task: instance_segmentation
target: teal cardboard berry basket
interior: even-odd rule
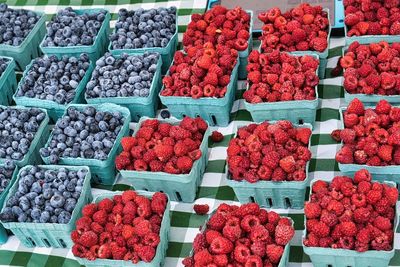
[[[72,166],[50,165],[39,165],[38,167],[51,170],[56,170],[62,168],[77,171],[81,169],[85,169],[88,171],[83,184],[81,194],[77,202],[76,207],[73,211],[70,221],[66,224],[52,223],[31,223],[9,222],[2,222],[4,228],[9,229],[21,242],[25,247],[36,247],[34,246],[43,247],[68,248],[72,247],[73,243],[70,236],[71,232],[75,226],[75,222],[81,215],[81,211],[84,206],[92,200],[91,188],[90,186],[91,174],[89,168],[85,166]],[[18,174],[17,180],[10,189],[8,194],[2,206],[2,210],[5,208],[6,202],[11,196],[15,194],[18,188],[19,173],[23,170],[33,167],[29,165],[22,168]]]
[[[235,94],[237,87],[239,61],[237,62],[231,73],[230,81],[227,87],[227,92],[223,98],[204,97],[197,99],[191,97],[173,96],[163,96],[159,94],[160,99],[163,105],[165,105],[173,116],[179,119],[181,119],[186,116],[193,117],[200,117],[207,121],[212,126],[228,126],[230,119],[230,114],[235,98]],[[164,85],[160,91],[164,90],[165,86]]]
[[[364,252],[358,252],[354,250],[340,249],[327,248],[317,247],[306,247],[302,241],[304,253],[308,255],[311,259],[313,266],[318,267],[334,266],[337,267],[384,267],[388,266],[391,259],[395,254],[395,249],[394,247],[396,240],[395,238],[393,244],[393,249],[390,251],[381,251],[371,250]],[[396,209],[396,214],[394,222],[393,230],[395,234],[399,222],[398,218],[399,202],[397,202]],[[307,231],[306,222],[305,227],[303,234],[303,241],[306,237]],[[395,184],[390,182],[384,182],[392,186],[395,186]],[[306,221],[306,218],[303,218],[305,223]],[[310,194],[311,196],[311,189]]]
[[[73,11],[77,14],[81,15],[86,13],[89,14],[97,13],[104,10],[106,11],[105,18],[98,32],[93,44],[91,45],[70,46],[64,47],[54,47],[44,46],[44,41],[47,37],[47,33],[43,39],[40,44],[40,48],[43,53],[49,55],[56,55],[58,58],[64,55],[73,56],[78,56],[83,53],[88,54],[91,61],[95,61],[105,53],[109,41],[108,36],[110,32],[110,25],[109,25],[111,17],[110,13],[104,9],[95,8],[93,9],[77,9]]]
[[[400,165],[376,166],[371,166],[364,164],[346,164],[338,163],[339,170],[347,175],[352,175],[360,169],[364,169],[368,170],[371,174],[374,180],[382,182],[385,181],[391,181],[397,183],[400,187],[400,179],[399,181],[400,173]],[[340,108],[340,113],[341,129],[344,129],[344,123],[343,114],[346,109],[345,107]],[[373,106],[365,106],[365,108],[376,108]],[[342,143],[343,147],[343,141]]]
[[[152,267],[163,266],[164,260],[166,255],[166,251],[168,246],[168,241],[170,225],[170,201],[168,198],[168,202],[162,219],[160,231],[160,242],[157,247],[155,256],[152,261],[148,263],[141,261],[135,264],[130,261],[119,260],[103,259],[97,259],[93,261],[90,261],[84,258],[76,257],[76,260],[82,265],[89,267],[116,267],[114,266],[123,267]],[[110,192],[104,193],[94,199],[92,203],[97,203],[106,198],[111,198],[116,195],[120,195],[124,192],[117,191],[115,192]],[[146,197],[150,198],[154,193],[143,191],[137,191],[138,194]]]
[[[28,151],[21,160],[14,162],[17,166],[21,167],[25,166],[29,164],[38,164],[42,163],[39,153],[39,149],[42,148],[45,144],[49,135],[49,118],[46,110],[40,109],[45,113],[45,117],[41,123],[37,131],[34,135],[34,137],[31,143]],[[19,106],[13,106],[12,109],[28,109],[30,108]],[[2,164],[7,160],[4,158],[0,158],[0,164]],[[8,108],[4,106],[0,106],[2,109]]]
[[[254,183],[249,182],[244,180],[240,181],[235,181],[230,178],[229,167],[227,163],[225,170],[228,185],[233,189],[240,203],[250,203],[254,202],[263,207],[272,208],[281,208],[285,209],[289,208],[296,209],[302,209],[304,205],[306,189],[309,184],[309,177],[308,172],[309,166],[309,162],[306,163],[306,177],[304,181],[283,181],[279,182],[271,181],[266,181],[260,180]],[[294,125],[295,127],[302,128],[308,128],[312,130],[312,126],[309,124],[305,124],[301,125]],[[311,146],[311,135],[308,146],[309,150]],[[234,137],[234,139],[237,135],[237,130]],[[271,121],[272,124],[276,122]]]
[[[173,60],[174,55],[176,51],[178,43],[178,14],[176,14],[176,28],[175,32],[168,43],[166,47],[139,48],[133,49],[113,49],[112,47],[112,43],[110,42],[108,46],[108,51],[109,51],[114,55],[119,55],[123,53],[134,54],[142,54],[145,52],[155,52],[160,54],[162,59],[162,63],[161,74],[166,74]],[[115,32],[115,27],[113,32],[114,34]]]
[[[327,18],[328,18],[329,23],[327,41],[328,45],[326,49],[322,52],[312,51],[311,50],[301,51],[287,52],[294,55],[306,55],[304,54],[313,55],[317,55],[320,61],[320,62],[317,74],[318,74],[319,78],[323,79],[325,76],[325,72],[327,64],[329,52],[330,38],[331,30],[332,28],[330,18],[329,11],[328,7],[323,9],[328,14]],[[262,51],[261,47],[262,47],[260,44],[260,50]]]
[[[288,120],[293,123],[298,124],[307,123],[314,124],[316,117],[316,112],[318,105],[319,101],[318,94],[318,84],[315,87],[315,100],[296,100],[290,101],[268,102],[258,103],[254,104],[247,102],[245,99],[244,102],[245,109],[249,111],[252,117],[253,121],[258,122],[262,122],[266,120]],[[314,54],[300,53],[295,54],[294,56],[310,55],[318,59],[318,55]],[[248,83],[246,91],[250,88]]]
[[[372,105],[375,104],[381,100],[385,100],[389,102],[389,103],[396,104],[400,103],[400,95],[387,95],[369,94],[371,95],[366,94],[356,93],[357,94],[349,93],[348,93],[346,89],[344,87],[344,78],[342,78],[342,86],[344,89],[344,94],[345,102],[348,103],[357,98],[363,103],[368,105]],[[342,49],[342,56],[344,56],[348,49],[348,45]],[[346,70],[342,71],[345,73]],[[400,37],[399,40],[400,42]]]
[[[11,179],[8,185],[0,195],[0,207],[2,207],[6,198],[7,195],[10,189],[16,181],[18,172],[18,167],[16,166]],[[0,244],[3,244],[7,242],[8,238],[8,234],[6,230],[2,225],[0,222]]]
[[[157,69],[154,75],[149,92],[149,96],[145,97],[134,96],[124,97],[108,97],[88,98],[85,93],[85,99],[88,104],[93,104],[110,103],[120,105],[128,108],[131,114],[131,120],[137,122],[142,116],[151,117],[155,117],[157,109],[159,102],[158,94],[160,90],[162,85],[161,74],[162,60],[161,55],[157,64]],[[120,55],[116,55],[116,57],[120,57]]]
[[[66,109],[68,104],[60,104],[54,101],[48,100],[44,100],[36,98],[32,98],[24,96],[18,96],[18,91],[22,85],[25,81],[26,76],[27,76],[35,60],[35,58],[26,68],[21,79],[18,84],[17,90],[13,96],[14,101],[18,105],[30,107],[35,107],[45,109],[47,110],[49,117],[55,123],[64,113]],[[75,90],[75,95],[73,99],[70,104],[80,104],[85,102],[83,93],[86,85],[90,78],[94,67],[92,62],[90,62],[90,65],[81,81],[79,82],[78,86]],[[58,56],[56,57],[60,59],[62,57]]]
[[[127,135],[129,131],[129,124],[131,120],[129,109],[113,104],[86,105],[78,104],[72,104],[66,107],[73,107],[80,111],[84,110],[84,108],[88,106],[92,106],[96,108],[96,110],[102,111],[115,112],[120,112],[125,119],[121,129],[117,136],[113,147],[108,155],[108,158],[105,160],[91,159],[81,158],[82,157],[74,158],[66,158],[60,157],[59,164],[71,166],[88,166],[91,171],[92,182],[105,185],[110,185],[114,183],[116,171],[114,162],[117,154],[122,148],[120,144],[122,137]],[[41,157],[46,164],[50,164],[50,160],[49,157]],[[52,138],[52,132],[44,147],[47,147]],[[66,110],[64,114],[66,116]]]
[[[283,254],[277,267],[286,267],[288,264],[289,257],[290,251],[290,242],[286,245],[285,245]],[[214,210],[208,217],[207,219],[201,228],[200,232],[203,233],[206,231],[207,227],[207,223],[214,214],[215,214],[216,210]],[[286,218],[290,220],[292,222],[292,226],[294,227],[294,223],[292,219],[289,217],[282,216],[282,218]],[[194,252],[193,248],[190,252],[190,257],[192,257],[194,256]]]
[[[23,71],[25,67],[29,64],[31,60],[37,57],[41,54],[39,47],[40,42],[46,33],[46,24],[45,26],[46,19],[46,15],[42,12],[33,12],[41,16],[31,31],[24,40],[19,46],[14,46],[10,45],[0,44],[0,56],[5,56],[9,57],[14,58],[16,65],[16,70]]]
[[[201,182],[208,160],[208,138],[210,135],[210,130],[209,126],[204,135],[199,148],[202,153],[202,157],[194,162],[190,173],[186,174],[171,174],[163,172],[137,171],[120,170],[120,175],[137,190],[154,191],[152,192],[161,191],[167,194],[171,200],[191,203],[195,200],[197,189]],[[135,127],[134,136],[140,128],[142,123],[149,118],[143,117]],[[179,121],[175,119],[166,119],[158,121],[173,124],[179,124]]]
[[[12,101],[12,97],[16,89],[17,85],[16,75],[14,69],[16,68],[16,64],[14,59],[10,57],[0,56],[1,57],[7,60],[7,64],[8,64],[5,70],[0,77],[0,105],[11,105]]]

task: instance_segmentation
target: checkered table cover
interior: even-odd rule
[[[311,145],[312,157],[310,165],[310,179],[327,178],[331,179],[340,173],[334,158],[339,145],[332,140],[330,136],[331,131],[339,127],[339,107],[345,106],[343,90],[341,86],[342,77],[331,78],[330,71],[336,64],[344,43],[344,38],[331,38],[328,62],[325,79],[321,80],[318,89],[320,100],[313,132]],[[238,204],[233,191],[226,183],[224,171],[225,166],[226,150],[229,140],[233,137],[236,123],[251,121],[251,114],[245,110],[241,97],[246,85],[245,81],[239,81],[236,99],[232,111],[232,121],[228,127],[213,127],[212,131],[217,130],[224,134],[225,138],[222,142],[217,144],[209,143],[209,161],[195,203],[206,204],[213,210],[221,203]],[[88,0],[10,0],[6,3],[13,8],[22,8],[45,12],[48,16],[48,20],[58,10],[70,6],[74,8],[105,8],[112,13],[111,28],[115,25],[118,10],[123,7],[128,9],[176,6],[178,8],[180,40],[192,13],[203,13],[207,0],[179,0],[175,1],[159,0],[104,0],[100,1]],[[196,215],[193,211],[193,204],[172,202],[171,225],[169,236],[169,244],[164,266],[168,267],[183,266],[181,260],[189,254],[192,247],[192,241],[207,217]],[[71,251],[66,249],[34,248],[26,248],[12,235],[6,244],[0,246],[0,266],[55,267],[75,267],[79,266]],[[296,233],[291,243],[289,262],[289,267],[305,267],[313,266],[308,256],[303,253],[301,242],[302,232],[304,228],[303,210],[284,209],[275,211],[283,215],[287,215],[292,218],[295,224]],[[112,188],[93,188],[93,195],[101,194],[105,190],[124,190],[130,188],[130,184],[119,177]],[[395,255],[389,266],[400,266],[400,229],[395,235]]]

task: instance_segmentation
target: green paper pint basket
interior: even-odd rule
[[[24,96],[17,96],[18,91],[22,85],[34,61],[34,60],[28,65],[23,73],[23,76],[19,82],[17,89],[13,97],[17,105],[46,109],[48,113],[51,120],[55,122],[63,115],[68,105],[68,104],[60,104],[54,101],[48,100],[44,100],[36,98],[32,98]],[[69,104],[80,104],[85,102],[84,97],[84,90],[88,81],[90,80],[91,74],[94,68],[92,62],[89,62],[90,65],[81,81],[79,82],[78,86],[75,90],[75,95],[73,100]],[[56,57],[59,59],[62,57],[58,56]]]
[[[120,144],[122,137],[127,135],[129,131],[130,113],[128,109],[114,104],[86,105],[72,104],[66,107],[73,107],[81,111],[88,106],[92,106],[96,108],[96,110],[102,111],[115,112],[120,112],[125,119],[121,129],[117,136],[113,147],[108,155],[108,158],[105,160],[91,159],[81,158],[82,157],[74,158],[66,158],[60,157],[59,164],[71,166],[87,166],[90,168],[93,182],[98,184],[109,185],[114,184],[116,171],[114,162],[116,156],[122,148]],[[41,157],[46,164],[50,164],[50,160],[49,157]],[[45,146],[47,147],[52,138],[52,132]],[[65,112],[63,116],[67,114]]]
[[[168,246],[168,241],[170,225],[170,202],[169,199],[162,219],[160,231],[160,242],[157,247],[155,256],[152,261],[148,263],[141,261],[139,263],[135,264],[130,261],[119,260],[103,259],[97,259],[93,261],[90,261],[84,258],[76,257],[76,260],[82,265],[89,267],[153,267],[157,267],[162,266],[166,255],[166,251]],[[117,192],[110,192],[104,193],[94,199],[93,203],[97,203],[106,198],[111,198],[116,195],[120,195],[124,192],[115,191]],[[151,197],[154,193],[142,191],[137,191],[138,194],[147,197]]]
[[[227,179],[227,183],[234,191],[240,203],[249,203],[254,202],[264,207],[271,208],[281,208],[285,209],[289,208],[296,209],[302,209],[304,205],[306,190],[309,183],[309,176],[308,172],[309,166],[309,160],[306,165],[306,177],[304,181],[284,181],[280,182],[270,181],[262,181],[260,180],[254,183],[251,183],[244,180],[240,181],[230,180],[229,167],[227,163],[225,170]],[[309,124],[304,124],[302,125],[293,125],[297,128],[308,128],[312,130],[312,126]],[[311,144],[311,135],[310,138],[308,147],[310,150]],[[276,123],[271,120],[271,124]],[[234,137],[236,137],[237,131]]]
[[[89,55],[90,60],[94,62],[106,52],[108,43],[109,41],[108,37],[110,30],[110,25],[109,25],[111,17],[110,13],[107,11],[105,15],[105,18],[98,32],[94,42],[92,45],[88,45],[72,46],[62,47],[44,46],[43,43],[47,36],[45,36],[40,44],[40,48],[44,54],[51,55],[55,55],[58,57],[62,57],[63,55],[74,56],[78,56],[83,53],[85,53]],[[77,14],[81,15],[86,13],[89,14],[97,13],[105,9],[94,8],[96,9],[77,9],[73,11]]]
[[[16,166],[23,167],[29,164],[38,164],[42,163],[39,152],[40,148],[44,147],[45,144],[49,136],[49,118],[46,110],[40,109],[45,113],[45,117],[41,123],[31,142],[28,152],[24,155],[23,159],[15,162]],[[0,106],[0,108],[25,109],[31,109],[27,107],[18,106],[14,106],[10,107]],[[2,164],[7,160],[4,158],[0,158],[0,164]]]
[[[11,230],[25,247],[36,247],[34,246],[43,247],[66,248],[72,247],[73,243],[70,236],[71,231],[74,229],[76,220],[80,217],[83,206],[90,202],[92,198],[90,183],[91,174],[89,168],[85,166],[72,166],[50,165],[39,165],[38,167],[46,169],[55,170],[62,168],[65,168],[69,170],[76,170],[85,169],[88,171],[83,184],[81,194],[77,202],[76,207],[73,211],[70,221],[66,224],[52,223],[33,223],[7,222],[2,222],[4,228]],[[4,209],[7,201],[18,189],[19,173],[24,170],[33,166],[27,166],[23,167],[18,174],[17,180],[11,188],[1,208]]]
[[[7,59],[7,64],[8,64],[5,70],[2,74],[0,78],[0,105],[11,105],[12,101],[12,97],[15,91],[16,91],[17,85],[16,75],[14,69],[16,68],[16,64],[14,59],[10,57],[0,56],[1,57]]]
[[[173,116],[179,119],[181,119],[186,116],[193,117],[200,117],[207,121],[212,126],[228,126],[230,119],[230,115],[235,97],[235,93],[237,88],[238,70],[239,62],[237,62],[231,73],[230,81],[227,87],[227,92],[223,98],[204,97],[197,99],[191,97],[171,96],[163,96],[159,94],[160,99],[163,105],[165,105]],[[164,85],[160,91],[164,90],[165,86]]]
[[[149,93],[149,96],[145,97],[132,96],[126,97],[106,97],[88,98],[85,94],[85,98],[88,104],[93,104],[110,103],[120,105],[128,108],[131,114],[131,120],[137,122],[142,116],[151,117],[155,117],[157,109],[159,102],[158,94],[162,86],[161,73],[162,59],[160,55],[157,65],[157,69],[153,77]],[[120,57],[120,55],[116,55],[116,57]]]
[[[171,174],[163,172],[137,171],[120,170],[121,176],[137,190],[154,191],[161,191],[167,194],[171,200],[191,203],[195,200],[197,189],[201,182],[208,160],[208,138],[210,135],[210,129],[209,126],[205,133],[199,149],[202,151],[202,157],[194,162],[190,173],[186,174]],[[174,124],[178,124],[180,122],[175,119],[166,119],[158,121]],[[134,136],[139,129],[142,123],[149,118],[143,117],[136,126]]]
[[[4,203],[10,189],[16,181],[18,172],[18,167],[16,166],[13,173],[12,177],[8,185],[0,195],[0,207],[2,207]],[[8,234],[6,230],[0,222],[0,244],[3,244],[7,242],[8,238]]]
[[[306,247],[302,241],[304,253],[308,255],[310,258],[314,267],[324,267],[328,266],[343,267],[384,267],[388,266],[391,259],[395,254],[395,249],[394,247],[396,238],[393,242],[393,249],[390,251],[381,251],[371,250],[364,252],[358,252],[354,250],[340,249],[327,248],[315,247]],[[396,207],[396,213],[393,230],[395,234],[399,222],[398,219],[398,215],[399,203],[397,203]],[[303,239],[305,239],[307,234],[306,223],[305,224],[305,228],[303,232]],[[385,182],[390,185],[395,186],[392,182]],[[311,196],[311,189],[310,194]]]
[[[46,33],[46,24],[45,26],[46,19],[46,15],[42,12],[33,12],[40,16],[40,18],[36,24],[24,40],[19,46],[15,46],[0,44],[0,56],[5,56],[10,57],[15,59],[16,65],[16,69],[22,72],[32,59],[37,58],[41,53],[39,45],[43,38]]]

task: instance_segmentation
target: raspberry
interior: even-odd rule
[[[236,245],[234,249],[233,256],[236,261],[240,263],[245,263],[251,254],[250,250],[247,246],[240,244],[238,245]]]
[[[224,137],[221,133],[217,131],[213,131],[211,137],[212,141],[215,142],[221,142],[224,138]]]
[[[196,253],[204,249],[207,245],[206,240],[203,234],[201,233],[198,233],[194,239],[193,244],[193,249]]]
[[[209,210],[209,206],[206,204],[201,205],[199,204],[195,204],[193,208],[196,213],[196,214],[201,215],[207,214]]]
[[[87,251],[87,249],[83,246],[79,244],[74,244],[72,248],[72,252],[74,256],[82,258],[84,258]]]
[[[363,103],[357,98],[356,98],[350,102],[346,110],[348,114],[349,113],[353,113],[359,115],[364,115],[365,110],[364,107]]]
[[[151,202],[151,210],[155,213],[161,216],[164,214],[168,200],[167,196],[163,193],[159,192],[157,192],[153,194]]]
[[[130,201],[134,201],[137,196],[137,193],[135,191],[131,190],[126,190],[128,191],[124,191],[121,196],[122,198],[122,202],[125,204],[129,202]]]
[[[120,170],[121,170],[127,167],[131,162],[131,160],[127,157],[120,155],[118,155],[115,159],[115,164],[117,169]]]
[[[114,205],[113,201],[111,199],[107,198],[106,198],[102,200],[98,203],[98,208],[99,210],[103,210],[107,212],[108,213],[110,213],[111,212]]]
[[[209,249],[213,254],[226,254],[231,252],[234,248],[234,246],[232,242],[226,238],[225,238],[221,236],[212,240]]]
[[[314,219],[319,218],[319,217],[321,213],[321,209],[318,203],[308,202],[305,204],[304,211],[305,215],[307,219]],[[314,191],[314,186],[313,189]]]
[[[306,145],[309,143],[309,140],[312,133],[310,129],[308,128],[298,128],[297,131],[296,136],[296,140],[300,141],[301,142]]]
[[[89,248],[97,244],[98,242],[98,237],[96,233],[92,231],[86,231],[80,236],[79,240],[79,244],[87,248]]]
[[[279,224],[275,229],[275,238],[276,244],[284,246],[289,243],[292,238],[293,237],[295,232],[293,227],[292,226]]]
[[[254,215],[245,215],[241,221],[241,223],[240,224],[242,229],[247,232],[250,232],[255,226],[260,225],[260,220]]]
[[[174,146],[159,144],[154,147],[154,151],[160,161],[165,162],[167,161],[173,156],[174,152]]]
[[[137,206],[137,213],[139,217],[148,218],[151,214],[151,203],[149,199],[143,196],[138,195],[135,199],[135,202]]]
[[[99,223],[101,225],[105,225],[105,224],[107,221],[107,213],[103,210],[98,210],[98,211],[94,213],[92,219],[93,217],[93,221]]]
[[[92,203],[85,205],[82,210],[82,215],[88,217],[92,217],[93,215],[97,210],[97,205],[93,203]]]
[[[182,264],[186,267],[194,267],[194,261],[193,257],[186,257],[183,261],[182,259]]]
[[[211,217],[207,223],[207,226],[211,229],[220,231],[221,230],[222,230],[225,224],[226,220],[224,216],[219,213],[216,213]]]
[[[130,151],[132,147],[137,145],[137,141],[135,137],[124,137],[121,139],[121,143],[123,150],[128,152]]]
[[[327,40],[326,38],[321,38],[317,37],[313,39],[312,39],[310,44],[311,44],[314,50],[318,52],[322,52],[326,49],[328,45]]]
[[[193,161],[190,157],[186,156],[183,156],[178,158],[176,164],[177,168],[183,172],[181,173],[189,173],[193,165]]]
[[[268,258],[271,263],[277,264],[279,263],[282,256],[284,250],[282,246],[280,246],[273,244],[268,244],[266,247],[266,253]]]
[[[202,266],[208,266],[206,265],[213,262],[213,256],[207,251],[209,250],[203,250],[196,253],[195,253],[194,257],[195,265]]]
[[[391,221],[387,218],[380,216],[379,216],[375,218],[373,222],[374,226],[383,231],[389,230],[393,227]]]
[[[357,228],[355,224],[353,222],[347,221],[349,222],[343,222],[339,225],[341,229],[342,234],[349,237],[355,236],[357,232]]]
[[[134,251],[137,252],[137,253],[140,259],[145,262],[151,262],[155,256],[156,252],[154,248],[150,246],[142,246],[137,250]]]

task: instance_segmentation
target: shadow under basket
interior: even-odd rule
[[[82,187],[82,191],[75,208],[72,213],[71,219],[67,224],[53,223],[39,223],[3,222],[4,228],[9,229],[21,242],[25,247],[43,247],[64,248],[68,248],[72,247],[73,243],[71,239],[70,234],[74,227],[76,221],[81,215],[81,211],[84,205],[91,202],[92,198],[91,188],[90,186],[91,174],[89,168],[85,166],[72,166],[50,165],[39,165],[38,167],[55,170],[61,168],[65,168],[69,170],[87,169],[87,173]],[[18,187],[19,173],[17,179],[17,180],[11,188],[3,205],[2,208],[3,210],[8,199],[17,191]],[[26,166],[19,171],[21,171],[31,166]]]

